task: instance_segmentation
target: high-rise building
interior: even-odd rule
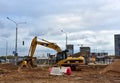
[[[66,46],[68,47],[67,48],[68,52],[67,53],[68,55],[72,55],[74,52],[74,46],[71,44],[70,44]]]
[[[115,34],[114,37],[115,49],[115,56],[120,56],[120,34]]]
[[[82,55],[82,56],[86,56],[90,55],[90,47],[80,47],[80,51]]]

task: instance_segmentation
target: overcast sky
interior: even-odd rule
[[[8,50],[7,55],[12,54],[15,48],[15,31],[16,27],[15,23],[14,23],[6,18],[7,17],[8,17],[18,23],[18,51],[19,55],[27,55],[30,45],[31,41],[34,36],[38,36],[38,38],[42,38],[55,43],[59,45],[64,51],[65,48],[65,36],[66,38],[65,32],[67,34],[68,38],[68,44],[74,44],[74,48],[75,52],[78,52],[79,50],[80,45],[83,44],[83,46],[90,46],[93,52],[97,52],[102,51],[109,52],[109,54],[114,54],[114,34],[119,34],[120,32],[120,27],[119,29],[120,23],[120,0],[0,0],[0,55],[6,55],[6,49],[7,43],[8,41],[8,45],[7,50]],[[43,54],[47,52],[51,52],[53,53],[57,51],[40,46],[37,46],[36,55],[37,55]],[[25,45],[23,46],[21,41],[25,41]],[[26,22],[26,24],[19,24],[22,22]],[[61,31],[62,29],[65,33],[62,32]]]

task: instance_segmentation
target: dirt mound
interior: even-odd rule
[[[18,68],[18,67],[12,64],[8,63],[3,63],[5,64],[0,64],[0,75],[3,74],[5,74],[16,71]]]
[[[109,72],[119,72],[120,74],[120,60],[116,61],[109,65],[101,71],[99,72],[102,74]]]
[[[9,63],[4,63],[6,64],[0,64],[0,68],[3,69],[12,70],[16,70],[18,67],[14,65]]]

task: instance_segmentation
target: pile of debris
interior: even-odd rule
[[[120,73],[120,60],[118,60],[109,65],[101,71],[99,72],[102,74],[109,72],[116,72]]]

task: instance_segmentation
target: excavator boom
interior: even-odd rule
[[[37,37],[36,36],[32,39],[31,46],[30,46],[29,54],[28,54],[30,58],[32,58],[34,54],[37,45],[40,45],[45,47],[50,48],[58,52],[62,52],[61,48],[57,44],[49,42],[47,40],[44,40],[42,39],[43,41],[37,41]],[[45,41],[43,42],[43,41]]]
[[[61,52],[62,51],[60,47],[57,45],[53,43],[49,43],[41,42],[37,41],[37,44],[40,45],[53,49],[58,52]]]

